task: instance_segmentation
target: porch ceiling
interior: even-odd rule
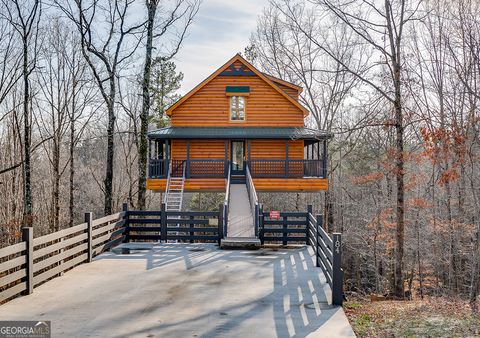
[[[280,127],[166,127],[148,132],[149,139],[295,139],[318,140],[332,138],[334,134],[323,131],[308,128]]]

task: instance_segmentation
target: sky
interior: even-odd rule
[[[179,94],[185,94],[202,81],[237,53],[242,52],[249,43],[250,36],[256,25],[258,15],[267,4],[269,0],[204,0],[193,24],[189,29],[189,33],[180,51],[174,59],[178,70],[184,73],[184,79]]]

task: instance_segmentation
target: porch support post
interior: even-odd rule
[[[310,148],[310,144],[307,144],[306,149],[307,155],[306,153],[306,158],[307,160],[311,158],[309,158]]]
[[[251,139],[247,140],[248,144],[248,160],[247,165],[251,164],[250,163],[251,157],[251,140],[249,140]],[[249,170],[251,170],[250,168],[249,166]]]
[[[285,152],[286,150],[285,159],[285,178],[288,178],[289,170],[289,161],[288,163],[289,155],[289,142],[288,138],[285,142]]]
[[[323,178],[327,178],[327,144],[327,140],[326,138],[323,142],[323,157],[322,162],[323,160],[322,166]]]
[[[187,155],[186,164],[186,178],[190,178],[190,140],[188,139],[186,143],[186,157]]]
[[[228,168],[229,162],[228,158],[229,146],[229,140],[225,140],[224,143],[225,150],[224,161],[224,174],[225,178],[227,178],[228,172]]]
[[[164,157],[166,160],[166,167],[167,169],[165,173],[165,176],[169,176],[168,175],[170,168],[169,169],[170,163],[170,156],[169,145],[170,141],[169,140],[165,140],[165,152]]]
[[[148,140],[148,152],[147,169],[147,178],[151,178],[153,175],[152,176],[151,163],[152,158],[153,160],[152,151],[152,141],[149,137]]]

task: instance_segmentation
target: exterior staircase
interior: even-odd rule
[[[246,184],[231,184],[230,189],[230,195],[228,217],[228,230],[227,237],[221,240],[221,247],[225,249],[259,249],[261,245],[259,240],[255,235],[254,217],[250,205]]]
[[[164,200],[166,211],[181,211],[182,209],[183,198],[185,178],[185,168],[183,168],[181,177],[168,176],[167,184],[165,193]]]

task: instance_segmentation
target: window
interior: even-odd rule
[[[233,121],[244,121],[245,119],[245,97],[239,96],[231,96],[230,99],[230,120]]]

